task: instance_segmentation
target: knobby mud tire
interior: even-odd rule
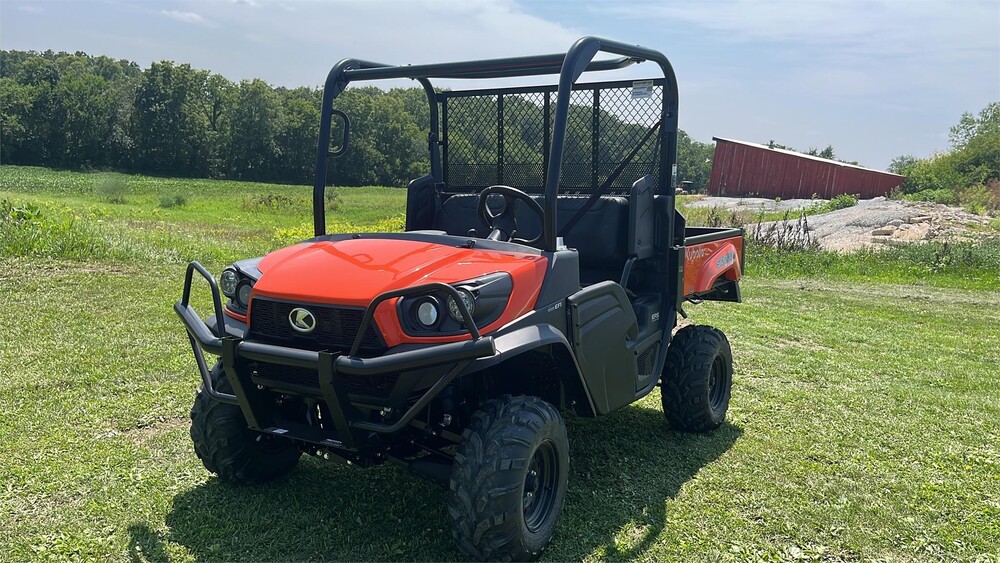
[[[668,349],[666,363],[661,381],[661,395],[664,414],[673,428],[688,432],[708,432],[718,427],[724,422],[730,399],[733,377],[732,354],[730,344],[722,331],[709,326],[692,325],[680,329],[673,338]]]
[[[534,561],[551,541],[565,498],[569,464],[569,448],[565,424],[557,409],[540,398],[524,396],[504,396],[489,401],[474,415],[455,456],[448,494],[448,510],[453,522],[453,536],[460,549],[476,559],[486,561]]]
[[[301,453],[292,442],[250,431],[240,407],[211,399],[203,388],[199,389],[190,413],[192,423],[190,432],[195,452],[207,470],[227,481],[239,483],[259,483],[273,480],[286,474],[298,463]],[[221,367],[218,363],[209,373],[214,387],[219,392],[232,393],[232,389]]]

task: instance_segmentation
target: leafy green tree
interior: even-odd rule
[[[1000,134],[1000,102],[992,102],[983,109],[977,117],[970,113],[963,113],[958,124],[950,128],[949,139],[954,149],[962,149],[977,138],[989,138]]]
[[[685,131],[679,131],[677,153],[678,175],[679,181],[692,181],[692,189],[697,192],[706,188],[710,180],[712,163],[714,156],[714,143],[703,143],[693,140]]]
[[[208,73],[202,82],[203,90],[200,100],[200,110],[204,118],[206,130],[207,153],[207,172],[212,177],[222,177],[227,175],[230,158],[232,127],[232,116],[235,110],[237,87],[222,75]]]
[[[803,153],[807,155],[814,156],[831,160],[836,160],[835,152],[831,144],[827,146],[827,147],[821,150],[814,147],[812,147]]]
[[[321,95],[318,90],[307,88],[299,88],[291,90],[278,89],[283,118],[276,135],[276,147],[279,158],[274,164],[276,178],[286,182],[309,184],[313,181],[320,117]]]
[[[891,162],[887,170],[889,172],[905,176],[910,174],[910,173],[920,160],[911,155],[901,155],[894,158]]]
[[[108,143],[111,138],[113,99],[105,95],[110,87],[105,79],[95,74],[80,73],[74,76],[64,77],[60,82],[56,90],[59,107],[55,117],[60,123],[62,141],[60,144],[61,154],[51,156],[59,166],[99,167],[106,164]]]
[[[423,141],[420,129],[413,120],[412,116],[405,111],[402,100],[392,96],[383,95],[375,97],[373,120],[379,125],[369,131],[376,150],[384,156],[384,167],[379,173],[378,183],[385,185],[405,186],[409,180],[428,172],[426,145]]]
[[[911,156],[901,156],[893,160],[890,170],[907,176],[903,186],[903,192],[916,198],[948,203],[962,203],[980,213],[984,208],[1000,208],[1000,102],[992,102],[976,115],[965,113],[950,131],[951,151],[924,159],[917,159]]]
[[[233,177],[249,180],[273,181],[277,178],[272,166],[280,154],[275,137],[280,128],[283,117],[279,97],[267,83],[259,79],[241,81],[236,98],[235,110],[232,120],[232,132],[230,150],[230,173]]]
[[[28,85],[20,83],[11,76],[0,77],[0,162],[4,163],[19,162],[28,162],[32,159],[25,149],[25,141],[33,124],[30,117],[36,93],[34,88]]]
[[[168,60],[153,64],[145,72],[136,93],[133,135],[138,141],[137,157],[139,168],[144,171],[182,176],[207,176],[209,162],[207,118],[198,109],[203,103],[202,96],[207,73],[196,71],[186,64],[176,65]]]
[[[12,107],[10,111],[20,110],[13,120],[20,123],[19,131],[22,137],[11,139],[16,157],[19,162],[26,164],[42,165],[50,162],[54,154],[58,154],[58,147],[62,144],[58,136],[58,124],[56,117],[58,106],[56,91],[60,76],[58,67],[52,59],[41,56],[27,58],[17,67],[14,77],[17,83],[23,86],[13,97],[22,102]]]

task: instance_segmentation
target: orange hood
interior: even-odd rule
[[[431,243],[404,240],[363,238],[330,242],[307,242],[273,252],[262,259],[258,266],[262,274],[253,289],[253,295],[307,303],[322,303],[361,307],[367,307],[376,296],[384,292],[431,282],[455,283],[498,272],[505,272],[511,275],[513,286],[511,297],[504,312],[497,321],[482,329],[484,333],[499,327],[533,308],[541,287],[547,263],[545,258],[537,255],[461,248]],[[410,340],[398,327],[398,322],[393,312],[395,300],[389,300],[378,307],[375,319],[390,345]]]

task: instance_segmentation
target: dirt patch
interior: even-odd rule
[[[161,418],[156,422],[152,424],[133,428],[123,431],[117,430],[109,430],[98,435],[99,438],[108,439],[123,436],[127,438],[137,445],[143,445],[150,440],[156,437],[163,435],[180,428],[186,428],[190,423],[189,417],[176,417],[174,418]]]

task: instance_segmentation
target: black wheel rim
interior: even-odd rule
[[[546,523],[552,514],[558,485],[559,463],[555,445],[550,441],[546,441],[539,445],[531,459],[525,479],[523,490],[523,507],[525,523],[529,531],[536,534]]]
[[[709,380],[709,402],[712,409],[717,410],[722,407],[725,399],[726,391],[726,383],[727,377],[725,361],[721,356],[717,356],[713,362]]]

